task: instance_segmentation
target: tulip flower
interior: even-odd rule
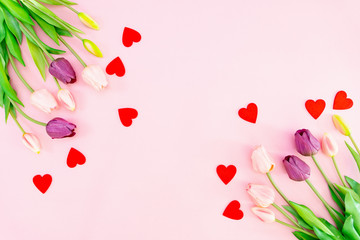
[[[76,82],[76,75],[74,70],[69,61],[64,58],[58,58],[51,62],[49,69],[50,74],[64,83],[67,84]]]
[[[40,147],[41,149],[40,143],[38,139],[34,134],[28,133],[24,133],[22,137],[22,140],[25,146],[32,151],[39,154],[40,152]]]
[[[273,204],[275,200],[275,191],[271,188],[265,185],[249,184],[247,190],[248,193],[252,198],[257,206],[262,207],[267,207]]]
[[[82,77],[84,81],[99,91],[106,87],[108,84],[108,80],[107,82],[106,76],[103,70],[97,65],[88,65],[83,71],[82,73]]]
[[[351,133],[349,127],[347,125],[339,115],[333,115],[332,117],[333,123],[337,130],[342,134],[346,136],[350,136]]]
[[[83,39],[83,45],[86,50],[97,57],[103,57],[102,53],[95,43],[94,44],[91,40],[85,39]]]
[[[267,208],[256,207],[252,207],[254,208],[251,208],[252,212],[262,221],[266,223],[272,223],[276,220],[274,212]]]
[[[273,170],[273,169],[275,165],[271,157],[263,146],[258,146],[253,152],[251,157],[254,170],[260,173],[267,173]]]
[[[338,146],[336,142],[333,137],[329,134],[325,133],[322,139],[322,151],[327,155],[330,157],[334,157],[338,152]]]
[[[305,129],[300,129],[302,130],[298,130],[295,134],[295,142],[296,148],[299,153],[304,156],[310,156],[315,154],[319,151],[320,147],[320,142],[313,136],[309,130]]]
[[[95,30],[99,30],[99,26],[96,21],[87,14],[82,12],[79,12],[78,15],[79,18],[82,23],[86,26]]]
[[[54,139],[56,139],[70,137],[74,136],[76,134],[75,131],[76,125],[65,120],[61,118],[54,118],[47,123],[46,127],[46,131],[49,136]]]
[[[310,167],[303,161],[299,158],[293,155],[289,155],[284,158],[283,163],[289,177],[291,179],[295,181],[303,181],[309,178],[310,176]]]
[[[39,109],[47,113],[49,113],[57,107],[57,103],[53,95],[45,89],[42,89],[34,91],[31,95],[30,98],[30,103]]]
[[[59,101],[68,109],[72,111],[74,111],[76,106],[75,101],[71,93],[66,89],[60,89],[58,92],[57,96]]]

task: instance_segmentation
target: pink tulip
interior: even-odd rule
[[[43,111],[47,113],[49,113],[57,107],[57,103],[55,99],[52,94],[45,89],[41,89],[35,91],[31,94],[30,99],[31,104]]]
[[[102,70],[100,66],[96,65],[90,65],[86,67],[85,67],[82,73],[82,77],[84,81],[99,91],[106,87],[108,84],[104,71]]]
[[[266,208],[256,207],[254,207],[251,209],[254,214],[262,221],[266,223],[272,223],[276,220],[274,212],[273,213],[270,209]]]
[[[36,153],[40,153],[40,143],[37,137],[34,135],[30,133],[24,133],[22,139],[23,142],[26,147],[32,151]]]
[[[334,157],[338,152],[338,146],[336,142],[332,136],[330,134],[326,133],[325,133],[322,139],[322,151],[327,155],[331,157]]]
[[[248,187],[247,191],[249,195],[250,195],[257,206],[262,207],[267,207],[274,203],[275,199],[275,191],[271,188],[265,185],[249,184]]]
[[[68,109],[72,111],[74,111],[76,106],[75,101],[71,93],[66,89],[60,89],[58,92],[57,96],[59,101]]]
[[[263,146],[259,145],[261,146],[256,147],[256,148],[253,152],[251,157],[254,170],[260,173],[267,173],[271,171],[272,171],[275,166],[275,165],[271,157]]]

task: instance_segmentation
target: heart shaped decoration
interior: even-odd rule
[[[52,178],[51,175],[47,174],[43,175],[45,176],[37,175],[33,177],[33,182],[35,186],[36,186],[38,190],[44,194],[48,189],[50,186],[52,182]]]
[[[316,119],[321,115],[325,108],[326,104],[324,100],[320,99],[319,99],[315,101],[310,99],[306,101],[305,106],[310,115],[315,119]]]
[[[124,46],[126,47],[130,47],[135,41],[135,43],[140,41],[141,40],[141,36],[140,33],[133,29],[126,27],[125,27],[123,32],[122,41]]]
[[[347,93],[344,91],[338,91],[334,99],[333,109],[336,110],[344,110],[349,109],[353,106],[353,102],[352,99],[348,98],[347,97]]]
[[[86,158],[81,152],[74,148],[71,148],[68,154],[67,160],[67,164],[69,168],[73,168],[79,164],[79,165],[83,165],[86,161]]]
[[[219,177],[226,186],[231,180],[232,180],[235,175],[237,171],[236,167],[234,165],[230,165],[226,167],[227,166],[221,165],[219,165],[216,169],[216,171]]]
[[[241,206],[239,202],[235,200],[231,202],[230,202],[226,208],[223,213],[223,216],[234,220],[238,220],[242,219],[244,215],[242,211],[240,210],[240,206]]]
[[[111,61],[107,66],[106,69],[106,73],[110,75],[116,74],[119,77],[121,77],[125,75],[125,67],[120,57],[117,57]]]
[[[244,120],[255,124],[257,119],[258,111],[257,105],[255,103],[251,103],[247,105],[247,108],[242,108],[238,111],[238,115]]]
[[[118,109],[118,112],[120,120],[125,127],[128,127],[132,125],[132,120],[135,119],[138,115],[138,113],[136,109],[130,108],[120,108],[122,109]]]

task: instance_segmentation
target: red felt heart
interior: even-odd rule
[[[235,201],[230,202],[226,208],[223,213],[223,216],[227,217],[234,220],[239,220],[243,218],[244,214],[240,209],[240,203],[238,201],[234,200]]]
[[[34,185],[38,188],[38,190],[44,194],[48,189],[50,186],[52,182],[52,178],[51,175],[47,174],[43,175],[45,176],[37,175],[33,177],[33,181]]]
[[[71,148],[68,154],[67,160],[67,164],[69,166],[67,167],[74,168],[77,164],[82,165],[86,162],[86,158],[81,152],[74,148]]]
[[[238,111],[238,115],[244,120],[252,123],[256,123],[258,113],[258,109],[256,104],[255,103],[251,103],[247,105],[247,108],[242,108]]]
[[[130,108],[120,108],[122,109],[118,109],[118,113],[120,118],[120,120],[125,127],[128,127],[132,125],[132,119],[135,119],[138,115],[138,113],[136,109]]]
[[[123,33],[122,40],[123,44],[125,47],[129,47],[132,46],[133,42],[139,42],[141,40],[141,36],[140,33],[133,29],[126,27],[125,26]]]
[[[334,99],[333,109],[338,110],[343,110],[351,108],[353,106],[353,102],[352,99],[348,98],[347,97],[347,93],[344,91],[339,91],[336,95]]]
[[[230,165],[226,167],[227,166],[221,165],[219,165],[216,169],[216,171],[219,177],[223,182],[226,185],[232,180],[235,175],[237,170],[235,166],[234,165]]]
[[[121,77],[125,75],[125,68],[123,63],[119,56],[114,59],[107,65],[106,70],[107,74],[111,75],[115,74],[119,77]]]
[[[310,99],[306,101],[305,106],[310,115],[315,119],[316,119],[321,115],[325,108],[326,104],[324,100],[320,99],[319,99],[315,101]]]

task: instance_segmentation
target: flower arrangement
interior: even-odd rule
[[[16,123],[23,134],[23,141],[26,147],[35,152],[39,153],[40,149],[40,142],[34,134],[26,132],[17,119],[17,113],[21,114],[24,118],[34,123],[45,127],[47,134],[54,139],[69,137],[74,137],[76,125],[58,117],[53,119],[46,123],[36,120],[25,113],[22,109],[24,105],[17,95],[11,84],[8,68],[12,68],[25,87],[31,92],[30,103],[42,111],[49,113],[58,107],[58,102],[68,109],[74,111],[76,107],[75,101],[70,91],[62,87],[59,82],[63,85],[72,84],[77,81],[77,76],[70,62],[62,57],[54,57],[54,55],[61,55],[66,51],[51,47],[44,43],[37,34],[35,30],[36,25],[58,45],[62,44],[74,55],[84,68],[81,74],[83,80],[97,90],[100,90],[107,86],[107,80],[103,70],[98,65],[88,65],[65,40],[66,37],[75,37],[82,41],[84,48],[92,54],[98,57],[102,57],[102,53],[95,43],[90,40],[81,37],[82,31],[59,17],[42,3],[53,5],[61,5],[67,8],[76,14],[81,22],[88,27],[97,30],[99,29],[98,24],[88,15],[73,8],[76,3],[65,0],[1,0],[0,5],[0,105],[5,111],[5,121],[7,122],[9,114]],[[58,88],[57,101],[53,95],[46,89],[33,89],[28,81],[27,82],[16,65],[16,60],[25,66],[22,56],[20,45],[25,40],[35,64],[44,80],[46,79],[46,68],[53,77],[54,82]]]
[[[311,157],[327,184],[332,197],[333,202],[329,203],[319,192],[309,179],[310,175],[310,168],[305,161],[294,155],[288,155],[283,160],[284,167],[290,179],[299,182],[305,182],[320,200],[329,214],[332,223],[325,219],[316,216],[310,207],[297,203],[288,199],[275,182],[271,174],[275,166],[271,157],[263,146],[257,147],[253,152],[251,157],[254,170],[261,173],[266,174],[272,185],[284,200],[288,204],[281,207],[275,203],[275,191],[271,187],[263,185],[249,184],[247,191],[257,206],[252,208],[252,212],[264,222],[269,223],[277,222],[294,230],[293,233],[297,239],[306,240],[312,240],[316,239],[325,240],[360,240],[360,183],[353,179],[342,175],[335,158],[338,152],[338,145],[329,133],[324,135],[321,142],[313,136],[309,130],[305,129],[300,129],[295,134],[295,144],[297,152],[306,157]],[[339,132],[348,137],[353,144],[354,148],[345,141],[346,145],[354,158],[360,173],[360,151],[352,136],[349,128],[340,116],[334,114],[333,119],[334,125]],[[326,174],[315,157],[320,149],[331,158],[341,184],[332,183]],[[277,218],[269,206],[273,206],[292,223],[283,222]]]

